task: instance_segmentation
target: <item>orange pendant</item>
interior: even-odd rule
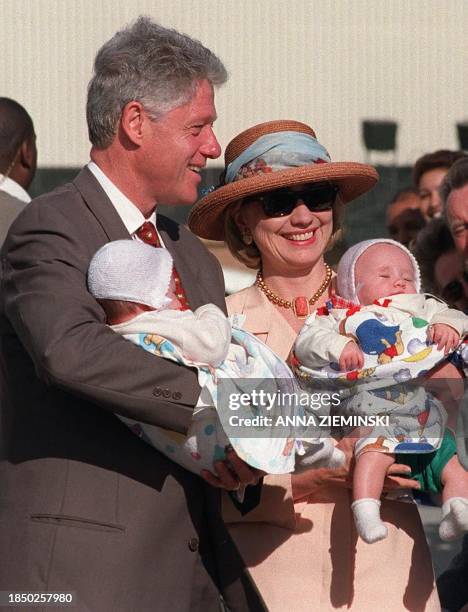
[[[292,309],[296,317],[300,319],[306,318],[310,313],[309,302],[307,298],[303,296],[298,296],[292,300]]]

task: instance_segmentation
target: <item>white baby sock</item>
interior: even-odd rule
[[[353,513],[356,526],[359,535],[366,543],[373,543],[386,538],[388,533],[387,527],[382,521],[380,517],[380,509],[381,501],[373,498],[364,498],[355,501],[350,505]]]
[[[442,512],[443,518],[439,527],[439,534],[442,540],[449,541],[456,539],[468,531],[468,499],[461,497],[452,497],[442,504]]]

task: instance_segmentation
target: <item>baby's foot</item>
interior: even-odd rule
[[[441,538],[446,541],[450,541],[462,536],[466,532],[468,531],[468,498],[454,497],[443,503],[442,510],[443,518],[439,527],[439,534]]]
[[[354,501],[351,506],[356,526],[359,535],[366,543],[373,543],[386,538],[388,533],[387,527],[382,521],[380,517],[380,501],[373,498],[365,498]]]

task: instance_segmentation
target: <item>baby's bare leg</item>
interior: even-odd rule
[[[385,453],[369,451],[361,454],[357,459],[353,475],[353,498],[352,509],[357,530],[361,538],[369,544],[385,538],[388,532],[387,528],[380,518],[380,497],[382,493],[384,480],[388,469],[394,462],[394,455]]]
[[[357,458],[353,476],[353,500],[357,500],[363,498],[373,498],[379,500],[381,496],[385,477],[388,469],[395,462],[395,456],[389,453],[375,452],[369,451],[363,453]]]
[[[442,540],[453,540],[459,537],[468,531],[468,473],[459,462],[458,458],[455,454],[445,466],[441,475],[441,481],[443,486],[442,497],[443,502],[442,509],[443,518],[439,528],[439,534]]]

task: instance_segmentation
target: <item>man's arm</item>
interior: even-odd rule
[[[100,245],[85,237],[87,228],[77,228],[55,207],[49,207],[46,202],[34,203],[17,221],[5,244],[2,260],[3,274],[2,282],[4,311],[24,347],[33,361],[38,377],[46,383],[76,394],[121,415],[179,431],[185,431],[189,425],[193,407],[198,399],[199,389],[196,372],[146,353],[113,332],[105,324],[104,312],[86,289],[86,272],[90,258]]]

